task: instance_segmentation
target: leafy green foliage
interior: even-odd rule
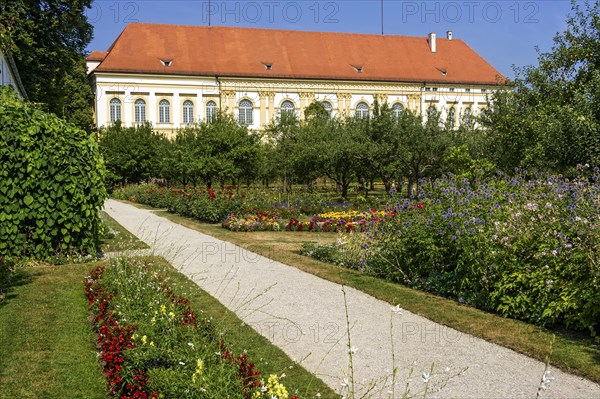
[[[567,29],[555,37],[552,52],[539,54],[539,65],[518,69],[513,91],[497,91],[491,99],[491,111],[483,115],[482,121],[489,130],[489,156],[502,168],[509,170],[515,167],[533,167],[564,172],[570,171],[578,164],[600,165],[600,63],[598,55],[600,51],[598,38],[600,34],[600,3],[587,1],[579,3],[573,1],[572,12],[567,19]]]
[[[93,94],[88,83],[84,55],[85,48],[92,38],[93,30],[85,15],[85,10],[90,7],[92,0],[58,0],[30,1],[8,0],[0,4],[0,25],[8,26],[0,34],[1,41],[9,43],[26,91],[30,100],[47,105],[47,110],[82,128],[89,130],[92,125],[92,106]]]
[[[246,127],[238,123],[232,115],[222,112],[218,112],[210,123],[205,123],[180,130],[171,142],[167,153],[164,159],[164,175],[172,180],[176,180],[183,184],[197,185],[199,181],[204,181],[207,187],[211,188],[214,182],[220,182],[222,186],[226,181],[236,184],[240,180],[252,181],[257,177],[261,155],[259,135],[253,132],[249,132]]]
[[[126,128],[119,123],[116,123],[104,131],[100,132],[100,148],[105,161],[107,171],[106,182],[109,187],[121,184],[140,182],[158,176],[161,168],[161,158],[163,154],[166,140],[152,129],[149,124]]]
[[[33,105],[23,103],[13,98],[3,89],[0,99],[0,255],[11,256],[32,256],[38,258],[45,258],[53,255],[77,253],[85,254],[96,253],[97,236],[100,223],[98,212],[106,196],[103,181],[104,169],[96,141],[87,133],[51,114],[45,113]]]

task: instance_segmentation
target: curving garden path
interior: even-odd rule
[[[316,374],[337,392],[346,393],[343,383],[348,369],[348,346],[345,304],[347,304],[353,358],[354,380],[362,386],[356,389],[365,392],[372,383],[377,385],[370,398],[387,398],[392,389],[389,377],[392,369],[392,341],[398,375],[395,389],[397,398],[404,392],[409,372],[413,369],[410,384],[412,394],[425,390],[425,375],[435,363],[434,371],[429,380],[427,397],[484,398],[535,398],[544,370],[544,364],[513,351],[443,326],[406,311],[394,311],[390,305],[352,288],[345,287],[346,301],[341,286],[253,253],[229,243],[176,224],[149,211],[109,199],[105,205],[106,212],[132,233],[151,246],[155,254],[163,256],[205,290],[310,371]],[[551,367],[552,383],[540,395],[544,398],[600,398],[600,385]]]

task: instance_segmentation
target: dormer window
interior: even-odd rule
[[[358,73],[362,73],[363,71],[363,66],[358,66],[352,65],[352,66],[355,70]]]
[[[266,70],[272,70],[272,63],[263,63],[263,67],[264,66]]]
[[[172,60],[164,60],[162,59],[160,60],[163,65],[163,66],[168,67],[170,67],[172,64]]]

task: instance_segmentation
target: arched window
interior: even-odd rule
[[[192,101],[188,100],[185,100],[183,104],[183,123],[186,124],[190,124],[194,123],[194,105]]]
[[[466,126],[470,126],[472,122],[472,109],[469,107],[468,107],[464,110],[463,117],[463,124]]]
[[[333,108],[331,103],[327,101],[323,101],[322,104],[326,111],[331,115],[332,111]]]
[[[427,120],[430,121],[435,120],[437,117],[437,110],[435,106],[434,105],[430,105],[427,110]]]
[[[240,123],[246,125],[253,125],[253,105],[251,101],[245,99],[239,102],[239,108],[239,119],[238,117]]]
[[[216,102],[211,100],[206,103],[206,120],[208,123],[212,123],[215,119],[217,110],[217,106]]]
[[[118,98],[114,98],[110,100],[110,122],[115,122],[122,119],[121,106],[121,102]]]
[[[359,118],[365,118],[369,117],[369,108],[367,104],[363,102],[359,102],[356,107],[355,116]]]
[[[162,99],[159,103],[159,123],[170,123],[170,104],[168,100]]]
[[[295,106],[294,105],[291,101],[287,100],[286,100],[281,103],[280,110],[281,115],[287,115],[289,116],[294,115]]]
[[[456,112],[454,107],[450,107],[448,111],[447,118],[446,122],[449,129],[454,129],[456,122]]]
[[[400,117],[404,111],[404,106],[400,103],[396,103],[392,106],[392,110],[394,117],[399,118],[401,118]]]
[[[141,99],[137,99],[134,104],[134,114],[135,123],[142,123],[146,122],[146,103],[145,101]]]

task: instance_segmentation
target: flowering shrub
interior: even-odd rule
[[[277,215],[268,215],[264,213],[240,217],[235,212],[226,218],[222,223],[222,227],[234,231],[244,231],[248,232],[255,231],[279,231],[281,228]]]
[[[236,188],[228,185],[224,190],[203,189],[188,187],[177,189],[162,187],[150,184],[128,186],[113,191],[113,198],[132,201],[158,208],[165,208],[171,212],[187,217],[192,217],[200,220],[214,223],[220,222],[233,212],[237,212],[242,209],[242,199],[238,194]]]
[[[466,180],[452,176],[420,183],[424,189],[416,200],[405,200],[395,204],[396,216],[385,223],[377,224],[361,235],[336,246],[338,251],[345,251],[350,243],[361,250],[355,257],[363,260],[362,268],[367,272],[417,288],[444,295],[508,317],[526,320],[541,325],[563,325],[576,329],[589,329],[594,335],[600,329],[600,258],[600,200],[597,183],[600,176],[597,168],[593,177],[573,180],[539,175],[532,178],[522,174],[512,178],[499,173],[495,178]],[[333,255],[330,250],[321,252],[351,267],[357,266],[346,257]]]
[[[122,399],[172,397],[198,398],[213,397],[250,399],[251,398],[288,399],[289,395],[282,385],[277,396],[271,386],[271,376],[267,385],[245,354],[236,357],[226,346],[209,320],[197,318],[187,299],[175,293],[161,276],[152,272],[149,265],[138,259],[120,259],[107,266],[98,266],[85,280],[85,289],[95,328],[98,333],[99,356],[106,374],[111,395]]]
[[[297,218],[301,215],[312,215],[328,211],[341,211],[350,208],[353,204],[345,202],[334,202],[318,194],[310,193],[303,193],[283,195],[275,192],[256,190],[249,190],[242,194],[234,186],[227,186],[222,190],[204,189],[188,187],[176,188],[161,187],[153,184],[142,184],[138,185],[130,185],[114,190],[112,196],[117,199],[127,200],[159,208],[163,208],[183,216],[196,218],[200,220],[214,223],[221,222],[229,215],[233,213],[240,215],[258,215],[263,213],[283,219]]]

